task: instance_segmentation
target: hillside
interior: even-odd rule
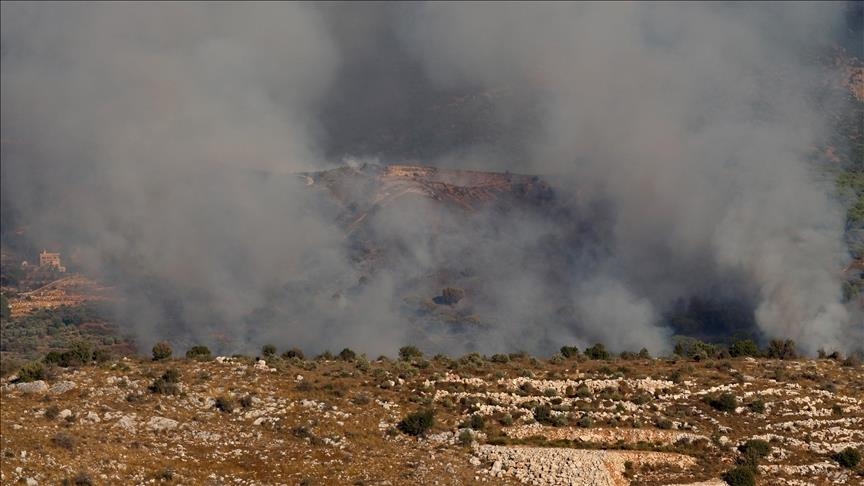
[[[738,463],[757,467],[759,485],[860,484],[864,478],[864,466],[841,467],[834,455],[845,448],[864,448],[864,373],[857,361],[833,359],[780,361],[761,358],[703,360],[639,358],[591,359],[573,349],[546,362],[526,355],[509,355],[424,358],[411,348],[403,348],[400,361],[380,358],[371,362],[348,351],[307,361],[292,352],[258,361],[244,357],[149,361],[125,358],[84,367],[49,370],[43,381],[15,384],[3,380],[0,480],[4,483],[63,484],[392,484],[485,484],[596,485],[724,484],[719,478]],[[428,429],[422,419],[403,421],[412,413],[432,409],[435,423]]]

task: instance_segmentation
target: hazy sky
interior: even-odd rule
[[[216,333],[230,333],[247,346],[300,344],[310,349],[353,347],[369,353],[388,353],[420,337],[399,311],[406,283],[473,248],[475,261],[507,262],[482,275],[501,321],[473,341],[482,352],[518,347],[547,352],[563,344],[602,341],[614,349],[668,351],[670,331],[661,318],[678,298],[725,293],[753,298],[756,323],[766,337],[794,338],[809,353],[820,347],[846,349],[864,328],[841,303],[840,269],[849,258],[842,242],[843,210],[831,194],[831,185],[808,161],[831,127],[825,113],[840,100],[825,94],[830,72],[818,60],[844,23],[841,3],[690,4],[686,3],[469,3],[337,4],[267,3],[2,3],[2,77],[3,201],[21,213],[37,242],[86,242],[78,254],[84,268],[106,272],[117,260],[132,268],[124,312],[144,346],[167,333],[184,342],[212,342]],[[335,222],[335,209],[283,174],[338,166],[347,158],[536,173],[554,178],[562,193],[577,187],[585,201],[606,201],[612,209],[604,229],[603,252],[571,247],[563,285],[525,264],[547,238],[566,242],[571,228],[521,214],[511,223],[473,219],[507,229],[507,244],[485,229],[464,225],[448,229],[454,237],[439,239],[424,224],[435,209],[421,203],[394,209],[378,232],[399,241],[409,254],[358,288],[359,271]],[[542,320],[563,287],[573,312],[571,322]],[[290,308],[288,315],[264,316],[273,305]]]

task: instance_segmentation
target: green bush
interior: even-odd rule
[[[232,413],[235,408],[235,404],[234,400],[230,397],[222,395],[215,399],[214,408],[222,412],[227,413]]]
[[[180,390],[178,385],[180,378],[179,370],[175,368],[170,368],[163,373],[163,375],[155,380],[148,388],[153,394],[176,395],[180,393]]]
[[[471,429],[477,430],[481,430],[485,428],[485,420],[481,415],[477,414],[472,414],[468,424]]]
[[[301,360],[305,359],[305,355],[301,349],[294,347],[287,351],[282,354],[282,357],[286,359],[296,358]]]
[[[429,409],[410,414],[401,420],[397,425],[398,430],[408,435],[417,436],[424,434],[433,426],[435,421],[434,414],[434,410]]]
[[[718,396],[707,398],[707,403],[713,408],[719,411],[728,412],[733,412],[738,406],[737,398],[733,395],[729,393],[725,393]]]
[[[56,405],[52,405],[48,407],[47,407],[44,413],[44,416],[46,419],[53,420],[58,417],[60,410],[58,406]]]
[[[674,425],[672,421],[666,418],[659,418],[655,423],[656,427],[660,429],[667,430],[673,429],[673,425]]]
[[[113,359],[114,356],[110,350],[106,348],[98,348],[93,351],[92,359],[97,363],[105,363]]]
[[[738,447],[739,452],[742,454],[742,459],[743,465],[751,467],[755,470],[757,468],[759,461],[770,454],[771,450],[771,445],[766,441],[758,439],[751,439]]]
[[[212,353],[208,347],[201,345],[197,345],[187,350],[186,354],[186,358],[198,361],[209,361],[213,359]]]
[[[729,348],[729,353],[731,357],[758,357],[760,354],[758,346],[754,341],[748,339],[735,341]]]
[[[345,348],[339,353],[338,358],[343,361],[354,361],[356,358],[356,353],[352,350],[348,348]]]
[[[604,345],[602,343],[598,343],[586,349],[584,355],[590,359],[599,360],[606,360],[610,358],[610,356]]]
[[[67,432],[59,432],[52,437],[51,441],[55,446],[69,450],[74,450],[78,442],[76,438]]]
[[[579,358],[581,353],[578,347],[572,346],[562,346],[560,350],[561,355],[568,359],[573,358]]]
[[[412,345],[408,345],[400,348],[398,353],[400,359],[405,361],[409,361],[413,359],[418,359],[423,357],[423,353],[417,347]]]
[[[155,343],[152,349],[152,357],[153,361],[161,361],[169,359],[172,356],[173,350],[169,343],[165,341],[162,341]]]
[[[755,474],[752,468],[743,466],[738,466],[726,472],[722,475],[722,479],[730,486],[756,486]]]
[[[860,463],[861,459],[861,453],[856,449],[848,447],[837,453],[834,455],[834,459],[842,466],[850,469],[856,467]]]
[[[262,346],[261,353],[262,351],[262,356],[269,359],[276,355],[277,351],[277,349],[274,345],[270,344],[264,344],[266,345]]]
[[[794,341],[790,339],[784,340],[771,340],[766,352],[766,356],[771,359],[777,359],[788,360],[795,359],[798,357],[796,349],[796,345]]]
[[[18,382],[29,382],[47,379],[47,370],[41,362],[34,362],[36,361],[25,364],[18,372]]]
[[[747,406],[751,411],[751,412],[760,414],[765,413],[765,403],[761,398],[757,398]]]

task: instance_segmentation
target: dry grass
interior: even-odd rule
[[[415,365],[396,361],[372,361],[369,366],[338,360],[323,362],[277,359],[274,372],[255,369],[252,362],[128,361],[66,372],[55,380],[74,380],[78,387],[61,395],[25,394],[4,388],[0,440],[2,483],[33,477],[43,484],[58,483],[86,470],[97,483],[132,484],[152,480],[182,484],[224,484],[238,480],[263,484],[299,484],[305,479],[315,484],[435,484],[473,484],[484,478],[495,484],[518,484],[512,476],[488,477],[489,463],[472,464],[467,437],[460,441],[459,425],[475,424],[477,443],[682,453],[695,458],[695,468],[650,467],[633,472],[639,485],[714,479],[736,462],[736,444],[769,432],[780,437],[771,445],[783,456],[766,458],[766,465],[801,465],[830,460],[827,452],[785,441],[791,437],[817,445],[831,440],[830,425],[797,426],[795,432],[771,425],[810,419],[821,421],[862,419],[847,432],[853,441],[862,441],[864,373],[860,367],[844,367],[830,360],[792,362],[733,360],[725,362],[654,360],[549,362],[516,356],[504,363],[476,358],[419,360]],[[504,405],[505,397],[548,404],[555,413],[564,413],[570,423],[564,428],[538,428],[536,436],[518,436],[513,431],[532,422],[530,407]],[[399,434],[395,426],[405,415],[432,406],[436,411],[431,441]],[[714,411],[702,398],[726,387],[739,398],[740,413]],[[178,395],[153,394],[147,387],[172,367],[180,371]],[[154,416],[177,420],[177,428],[155,431],[147,426]],[[638,389],[635,379],[670,380],[663,388],[650,392]],[[553,390],[565,380],[578,381],[591,389],[589,394],[571,389]],[[764,399],[766,414],[755,414],[746,405],[757,397]],[[75,419],[46,419],[45,415],[68,409]],[[801,478],[781,471],[762,474],[773,480]],[[533,375],[534,385],[518,388],[512,384],[525,375]],[[681,439],[676,432],[704,436],[704,440]],[[847,472],[851,481],[861,480],[860,469]],[[834,392],[823,389],[826,380],[832,383]],[[784,382],[772,381],[780,372]]]

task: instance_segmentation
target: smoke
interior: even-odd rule
[[[391,353],[402,344],[421,343],[429,350],[550,352],[563,344],[605,342],[612,349],[668,351],[672,329],[663,316],[682,298],[717,295],[755,302],[753,313],[762,336],[794,339],[809,353],[819,347],[843,349],[864,331],[840,302],[840,269],[848,255],[842,242],[843,212],[810,159],[830,128],[826,115],[825,66],[816,60],[843,21],[841,4],[697,5],[663,4],[222,4],[6,4],[2,5],[2,74],[3,204],[13,206],[37,243],[58,242],[76,249],[80,266],[118,281],[125,297],[120,311],[144,347],[165,336],[182,343],[214,343],[222,335],[236,348],[254,348],[266,342],[315,350],[351,346],[368,353]],[[426,199],[382,208],[359,235],[344,236],[344,208],[289,173],[329,168],[354,158],[536,174],[553,181],[559,198],[554,212],[498,208],[462,215]],[[448,313],[417,313],[445,285],[464,286],[468,297]],[[477,324],[444,331],[436,322],[454,317]],[[380,259],[369,239],[389,253]],[[353,188],[361,200],[367,186]]]

